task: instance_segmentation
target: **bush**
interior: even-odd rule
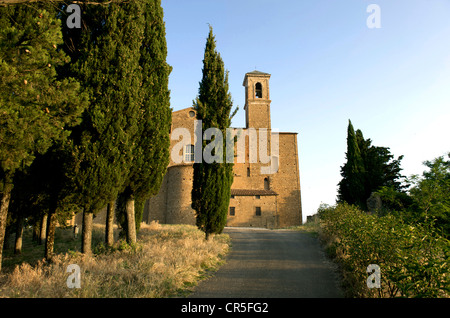
[[[348,296],[357,297],[449,297],[450,291],[449,261],[450,255],[450,241],[439,235],[432,222],[410,225],[392,215],[388,215],[380,217],[367,214],[354,206],[343,203],[334,207],[326,206],[320,206],[319,211],[321,230],[321,237],[326,245],[326,249],[338,262],[341,266],[345,286],[348,291]],[[369,264],[378,264],[381,269],[381,289],[369,289],[366,284],[368,275],[366,269]]]

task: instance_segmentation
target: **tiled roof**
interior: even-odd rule
[[[240,196],[252,196],[256,195],[265,196],[269,196],[278,195],[275,191],[271,190],[267,190],[247,189],[231,189],[231,195]]]

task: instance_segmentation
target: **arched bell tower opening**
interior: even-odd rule
[[[260,84],[259,82],[255,84],[255,98],[262,98],[262,87],[261,82]]]

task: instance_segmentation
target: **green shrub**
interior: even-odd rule
[[[349,296],[358,297],[448,297],[450,293],[449,259],[450,255],[450,241],[439,235],[432,222],[410,225],[392,215],[379,216],[367,214],[355,207],[344,203],[334,207],[320,206],[319,211],[321,230],[321,238],[325,242],[327,251],[340,263],[343,274],[344,282]],[[369,264],[378,264],[381,269],[381,289],[369,289],[366,284],[367,276],[366,269]]]

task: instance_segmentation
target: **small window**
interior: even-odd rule
[[[231,195],[231,199],[234,199],[235,197],[235,195]]]
[[[250,177],[250,168],[247,168],[247,177]]]
[[[193,111],[189,111],[189,117],[192,117],[190,118],[195,117],[195,112]]]
[[[229,210],[230,216],[235,216],[235,207],[230,207]]]
[[[261,207],[256,207],[255,210],[255,215],[257,216],[261,216]]]
[[[184,162],[193,162],[194,160],[194,145],[186,145],[185,148],[184,158]]]
[[[260,199],[260,195],[255,195],[255,199]]]
[[[269,180],[270,179],[266,178],[264,180],[264,189],[266,190],[270,190],[270,187]]]
[[[256,83],[255,88],[255,97],[258,98],[262,98],[262,87],[261,83],[257,82],[259,83]]]

